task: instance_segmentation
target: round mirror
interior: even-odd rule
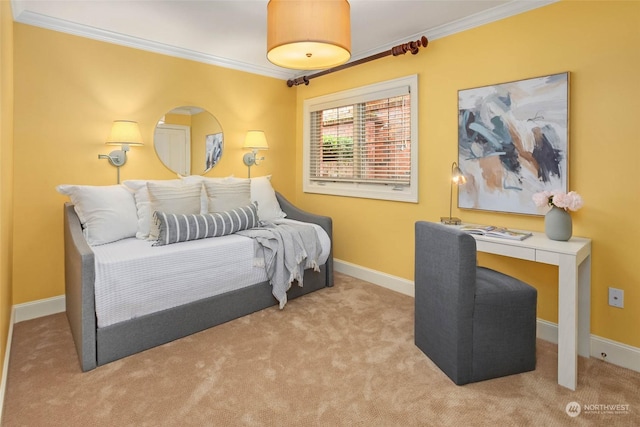
[[[154,146],[156,153],[165,166],[175,173],[185,176],[206,173],[220,161],[223,150],[223,133],[220,124],[212,114],[200,107],[184,106],[173,109],[165,114],[157,123],[154,134]]]

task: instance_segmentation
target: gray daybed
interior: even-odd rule
[[[72,204],[66,203],[64,207],[65,273],[66,311],[82,370],[87,371],[110,362],[177,339],[271,306],[279,303],[273,296],[268,282],[257,283],[248,287],[118,323],[102,328],[97,327],[94,293],[95,269],[93,251],[84,238],[80,222]],[[333,284],[333,258],[330,250],[329,257],[318,273],[306,269],[304,276],[304,287],[293,285],[288,292],[289,300]],[[332,240],[332,221],[330,217],[320,216],[303,211],[294,206],[281,195],[276,193],[281,209],[286,213],[288,218],[320,225]]]

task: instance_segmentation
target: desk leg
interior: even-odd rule
[[[559,384],[572,390],[576,390],[577,380],[577,363],[578,323],[578,267],[576,264],[576,257],[569,255],[560,255],[559,263],[558,334],[558,384]]]
[[[590,311],[591,281],[591,257],[589,254],[580,265],[578,271],[578,304],[579,309],[578,318],[578,355],[590,358]]]

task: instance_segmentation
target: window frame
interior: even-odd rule
[[[303,102],[303,192],[330,195],[418,203],[418,80],[416,74],[399,78],[308,99]],[[363,102],[372,101],[371,97],[377,93],[392,92],[403,88],[408,88],[410,95],[410,142],[410,177],[408,185],[400,185],[370,182],[351,182],[323,180],[316,181],[311,179],[311,112]]]

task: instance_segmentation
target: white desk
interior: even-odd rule
[[[558,384],[575,391],[577,383],[577,355],[590,357],[590,292],[591,270],[591,239],[573,237],[567,242],[552,241],[542,233],[533,233],[533,235],[522,241],[518,241],[474,235],[478,251],[559,266],[558,317]]]

